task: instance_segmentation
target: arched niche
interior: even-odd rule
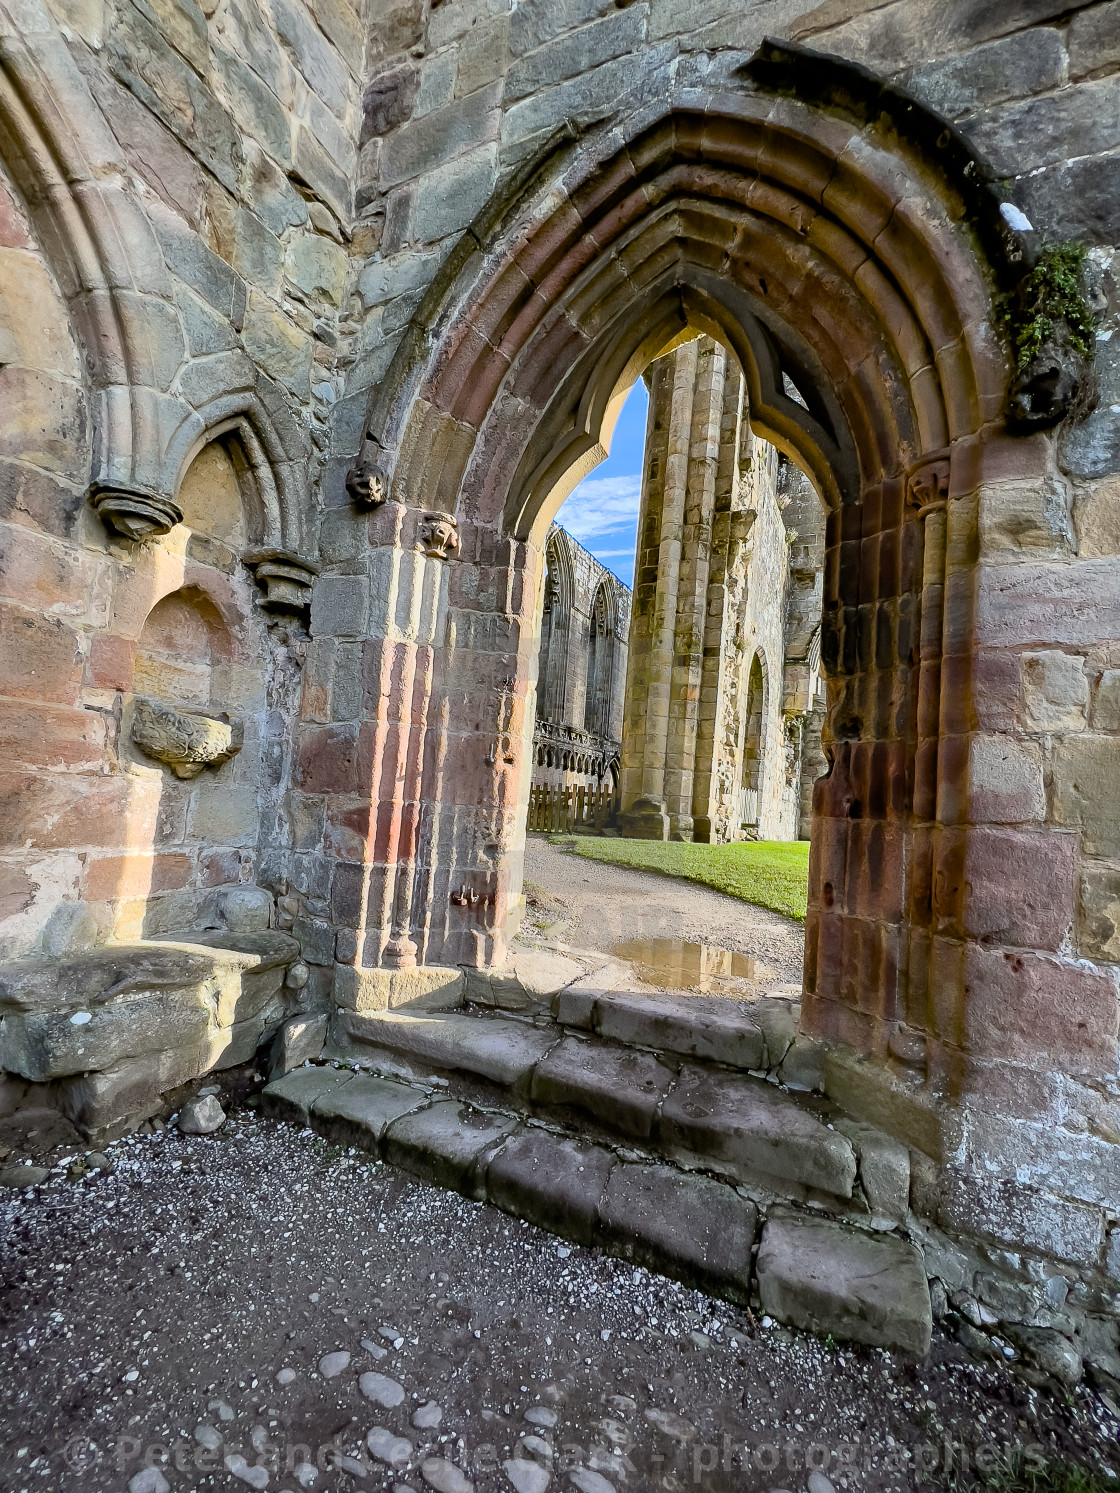
[[[245,510],[245,487],[252,483],[252,475],[240,443],[233,436],[209,441],[199,452],[189,466],[180,485],[178,500],[183,517],[183,524],[194,533],[216,540],[239,555],[250,542],[250,522]]]

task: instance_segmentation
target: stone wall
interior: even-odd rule
[[[533,741],[534,761],[532,781],[556,787],[583,786],[612,789],[617,785],[632,592],[559,526],[553,524],[546,548],[546,566],[542,596]]]
[[[230,891],[258,887],[257,915],[292,924],[320,996],[359,967],[500,961],[520,888],[524,808],[530,780],[534,633],[548,526],[568,492],[604,452],[619,401],[641,372],[698,332],[735,356],[747,380],[752,428],[804,469],[828,510],[822,592],[826,778],[816,788],[803,1026],[830,1045],[833,1096],[912,1146],[918,1211],[1008,1254],[1059,1260],[1098,1315],[1115,1309],[1120,751],[1120,347],[1117,3],[803,0],[522,0],[394,0],[362,15],[342,1],[29,1],[0,5],[0,346],[4,764],[4,954],[67,961],[100,941],[233,916]],[[1067,322],[1019,367],[1005,321],[1047,239],[1085,246],[1093,375]],[[197,718],[174,729],[212,755],[192,780],[134,746],[138,698]],[[242,519],[190,495],[228,483],[214,440],[233,470]],[[181,627],[195,640],[183,674],[162,644]]]

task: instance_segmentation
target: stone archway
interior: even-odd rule
[[[991,957],[968,936],[963,900],[983,894],[976,876],[965,890],[947,847],[1001,812],[970,767],[986,752],[971,701],[979,574],[977,514],[988,484],[1044,479],[1045,443],[1013,437],[1002,423],[1010,370],[992,323],[993,295],[1016,280],[1019,247],[954,136],[940,155],[928,148],[929,123],[915,131],[757,92],[706,96],[632,121],[621,146],[617,133],[540,164],[521,189],[493,205],[425,301],[422,344],[410,341],[374,401],[365,455],[391,482],[392,498],[371,516],[368,536],[400,578],[394,596],[424,597],[420,629],[406,627],[403,610],[387,616],[379,671],[396,684],[369,730],[370,782],[396,784],[396,831],[387,840],[371,826],[364,859],[336,875],[340,959],[358,964],[491,963],[503,957],[506,914],[519,897],[522,808],[530,774],[524,717],[543,536],[556,509],[598,450],[626,391],[653,358],[700,330],[731,348],[745,373],[754,428],[807,471],[829,507],[820,665],[829,685],[824,740],[830,771],[816,790],[803,1023],[809,1031],[884,1060],[886,1071],[965,1087],[1022,1056],[1023,1042],[968,1017],[969,961]],[[1100,1052],[1116,1047],[1103,1012]],[[433,547],[433,526],[453,537]]]

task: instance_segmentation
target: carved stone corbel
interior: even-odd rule
[[[428,557],[447,561],[453,558],[460,548],[460,541],[457,527],[453,518],[446,513],[430,512],[424,515],[419,525],[418,540],[420,547]]]
[[[942,509],[947,505],[950,476],[949,459],[937,458],[919,465],[909,476],[907,491],[907,501],[918,510],[918,517],[923,520],[931,512]]]
[[[284,614],[305,614],[310,610],[314,581],[319,566],[293,553],[275,547],[247,552],[242,560],[252,572],[261,592],[260,606],[267,611]]]
[[[139,698],[134,703],[131,733],[132,742],[145,754],[167,765],[176,776],[182,779],[191,779],[208,767],[218,767],[241,751],[243,740],[243,724],[239,721],[176,709],[160,702]]]
[[[363,511],[371,511],[388,501],[391,486],[389,475],[383,468],[367,460],[359,460],[347,473],[345,480],[346,491],[355,507]]]
[[[149,494],[114,488],[99,488],[90,493],[91,505],[107,529],[138,544],[165,534],[182,521],[182,511],[172,500]]]

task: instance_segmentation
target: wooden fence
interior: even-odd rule
[[[596,790],[585,785],[565,787],[536,784],[531,787],[528,810],[527,827],[530,831],[557,833],[569,832],[581,827],[589,828],[602,827],[616,807],[615,795],[611,789]]]

